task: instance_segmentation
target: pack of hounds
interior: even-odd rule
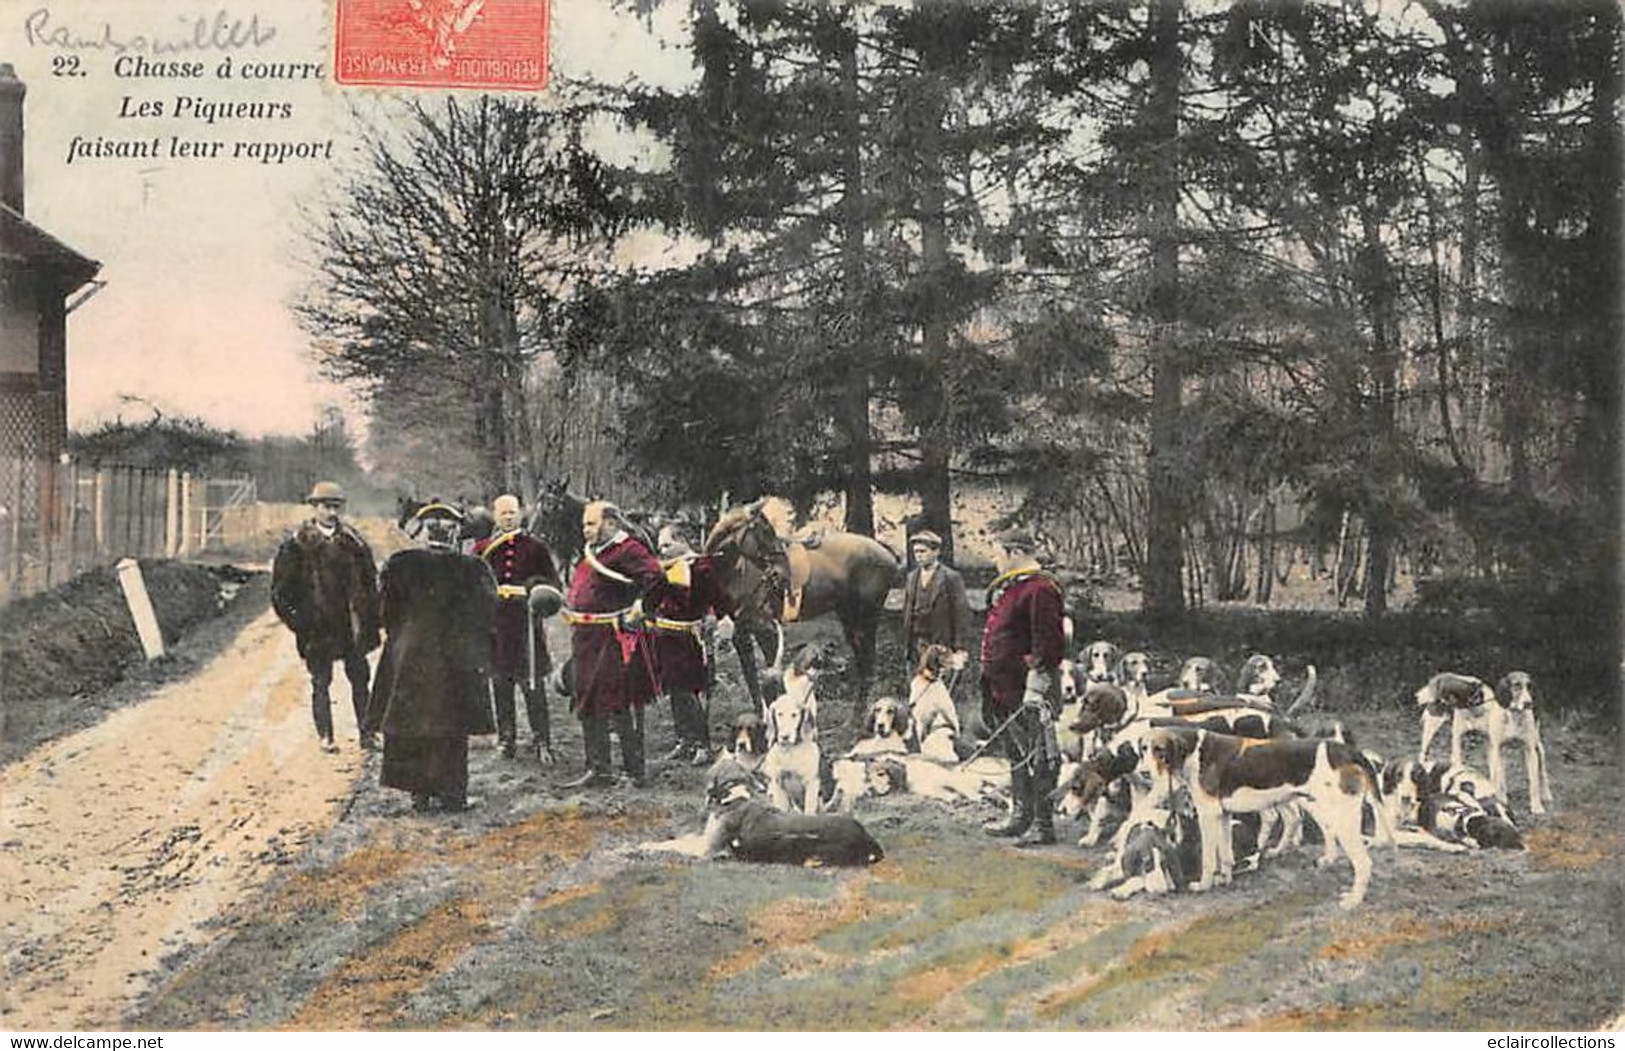
[[[1422,723],[1417,756],[1389,759],[1359,748],[1339,722],[1311,728],[1293,718],[1314,697],[1315,667],[1292,704],[1278,710],[1273,694],[1283,680],[1274,658],[1249,656],[1229,693],[1213,660],[1187,659],[1173,685],[1153,690],[1151,659],[1103,641],[1090,644],[1062,668],[1062,702],[1055,728],[1062,764],[1052,802],[1058,813],[1082,822],[1081,847],[1110,846],[1090,885],[1117,897],[1207,889],[1230,882],[1240,856],[1243,872],[1305,843],[1306,818],[1320,833],[1319,867],[1349,859],[1354,881],[1339,898],[1343,909],[1357,908],[1368,891],[1374,862],[1368,844],[1458,852],[1481,848],[1523,849],[1522,837],[1508,802],[1507,749],[1522,745],[1530,812],[1543,815],[1553,804],[1530,674],[1512,671],[1493,688],[1482,679],[1449,671],[1434,675],[1414,695]],[[860,801],[875,796],[921,797],[949,803],[988,801],[1010,805],[1009,762],[964,739],[953,694],[958,672],[946,647],[927,647],[910,685],[908,702],[884,696],[870,705],[862,736],[846,754],[826,757],[818,743],[817,679],[837,667],[828,647],[816,644],[799,649],[783,672],[783,691],[760,716],[751,711],[736,717],[727,746],[708,773],[706,827],[694,835],[640,845],[643,849],[756,861],[840,865],[870,865],[884,857],[881,847],[851,814]],[[1476,730],[1488,741],[1487,775],[1465,763],[1466,735]],[[1430,746],[1447,721],[1451,728],[1449,761],[1429,761]]]

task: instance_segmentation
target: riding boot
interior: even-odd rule
[[[1026,763],[1014,763],[1011,769],[1011,796],[1015,809],[1006,822],[983,828],[988,835],[1007,838],[1020,836],[1030,828],[1034,819],[1031,785],[1032,779]]]
[[[507,759],[515,759],[517,752],[517,736],[515,694],[515,683],[508,679],[499,678],[492,681],[492,690],[494,698],[497,729],[503,757]]]
[[[583,713],[581,719],[587,768],[583,775],[558,787],[569,789],[587,787],[604,787],[614,784],[614,779],[611,770],[611,753],[608,716],[598,713]]]
[[[633,708],[616,714],[614,718],[617,735],[620,739],[623,767],[624,771],[635,787],[643,787],[646,782],[646,769],[643,727],[643,712],[641,708]]]
[[[1054,804],[1050,797],[1056,786],[1058,770],[1054,765],[1045,764],[1036,774],[1029,778],[1029,790],[1034,821],[1034,827],[1018,841],[1020,846],[1052,845],[1057,841],[1054,826]]]

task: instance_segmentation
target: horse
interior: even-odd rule
[[[782,662],[782,621],[808,619],[833,613],[840,621],[846,641],[854,653],[858,687],[853,710],[853,723],[861,722],[866,706],[866,693],[874,672],[879,619],[887,594],[902,576],[899,560],[889,548],[865,535],[827,530],[817,542],[781,538],[763,514],[761,500],[726,513],[709,532],[703,551],[713,557],[723,589],[740,609],[736,619],[743,631],[736,633],[734,642],[752,699],[761,707],[762,695],[752,642],[765,653],[771,648],[775,653],[772,667]]]
[[[582,512],[588,500],[569,491],[569,480],[567,476],[559,479],[544,481],[538,491],[526,530],[546,541],[560,567],[563,579],[568,580],[570,571],[581,556],[583,546],[582,525]]]

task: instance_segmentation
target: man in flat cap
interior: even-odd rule
[[[334,660],[343,662],[358,728],[368,707],[369,666],[366,655],[379,645],[376,570],[371,550],[361,535],[339,517],[346,499],[341,486],[328,480],[316,483],[305,501],[313,507],[313,515],[282,543],[273,561],[271,597],[276,616],[295,634],[299,656],[304,660],[311,681],[313,721],[324,751],[336,752],[330,696]],[[372,736],[363,731],[359,740],[363,750],[375,747]]]
[[[541,585],[562,589],[552,554],[546,543],[522,530],[522,506],[516,496],[504,493],[493,502],[491,510],[494,527],[492,535],[475,543],[471,552],[486,562],[497,581],[499,604],[496,612],[492,682],[498,732],[504,758],[513,759],[517,754],[516,685],[523,694],[531,736],[529,750],[544,766],[552,763],[550,723],[545,684],[551,665],[545,637],[545,619],[534,614],[529,601],[530,590]]]
[[[989,587],[981,653],[984,718],[990,730],[1000,728],[1006,756],[1010,759],[1014,812],[1009,821],[985,830],[993,836],[1025,837],[1023,844],[1051,844],[1056,841],[1050,799],[1059,769],[1059,754],[1054,742],[1053,717],[1060,699],[1059,665],[1064,656],[1063,593],[1060,583],[1039,566],[1034,539],[1027,532],[1012,528],[999,536],[998,575]]]
[[[468,808],[468,736],[493,732],[488,686],[491,667],[492,629],[498,599],[496,581],[482,560],[456,550],[463,516],[456,508],[434,500],[416,512],[410,531],[424,539],[426,547],[399,551],[386,562],[380,577],[379,607],[386,638],[368,714],[367,729],[384,734],[380,784],[410,792],[415,810],[461,811]]]
[[[964,581],[958,571],[940,560],[942,541],[938,534],[928,529],[913,534],[909,542],[915,566],[905,581],[901,619],[905,657],[912,671],[926,647],[932,644],[940,644],[953,652],[956,666],[963,668],[973,636],[971,620]]]

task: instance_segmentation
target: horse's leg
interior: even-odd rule
[[[742,628],[735,633],[732,641],[734,649],[739,661],[746,687],[758,715],[765,716],[760,674],[756,657],[757,644],[754,633],[748,629]]]
[[[867,610],[860,611],[847,609],[841,612],[840,618],[846,640],[854,655],[855,678],[852,717],[853,725],[861,727],[867,715],[869,687],[873,678],[876,659],[878,612]]]

